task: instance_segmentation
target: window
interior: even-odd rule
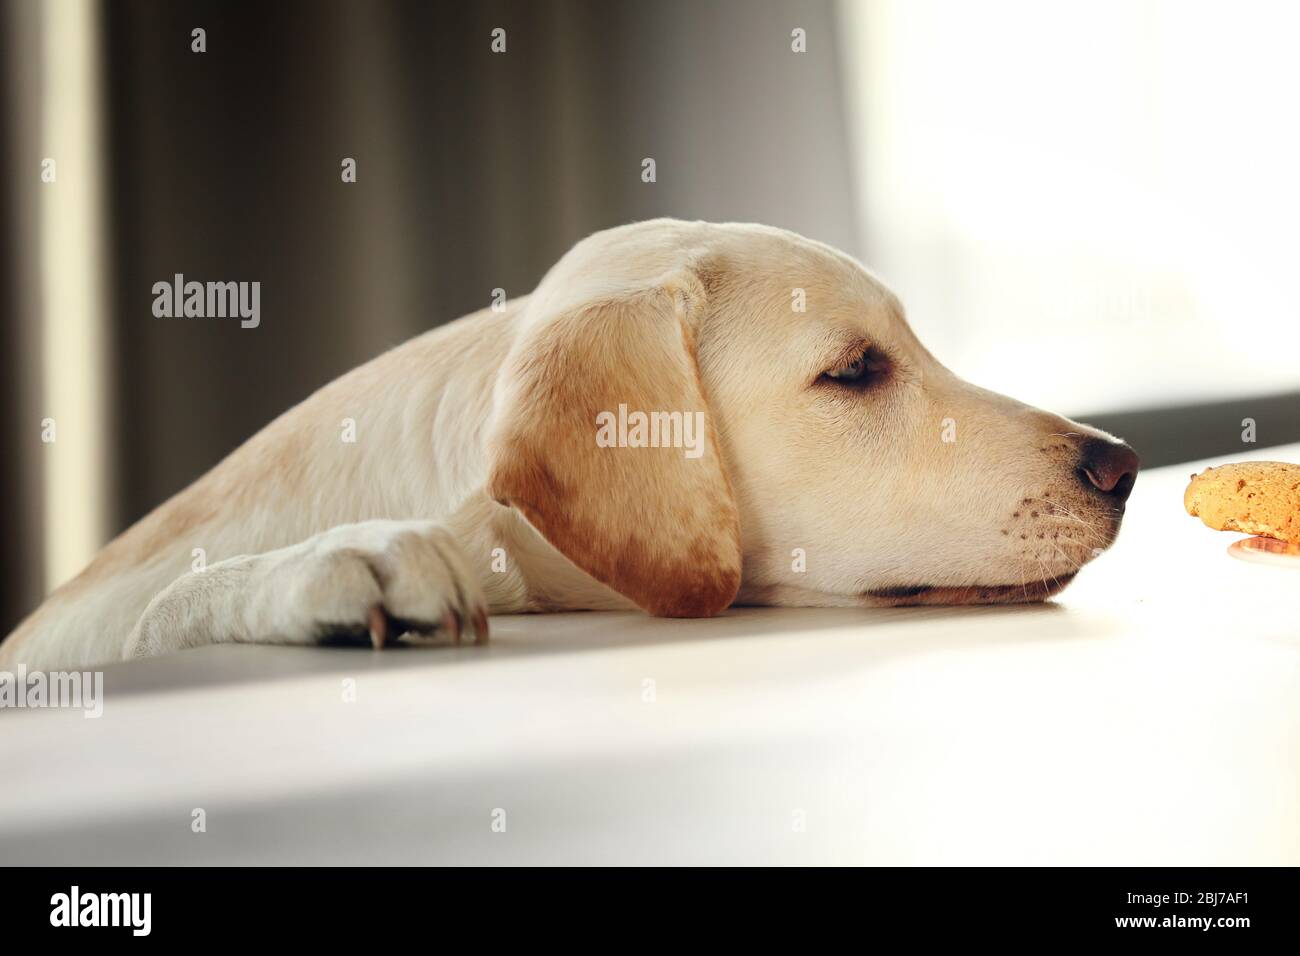
[[[1300,6],[1280,4],[1123,3],[939,2],[934,0],[843,0],[841,34],[867,263],[899,293],[921,338],[959,375],[1034,403],[1067,412],[1102,411],[1274,393],[1300,387],[1300,125],[1295,122],[1295,91],[1300,88]]]

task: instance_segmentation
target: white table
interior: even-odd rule
[[[1010,608],[734,611],[713,621],[668,621],[605,613],[493,618],[493,646],[392,651],[217,646],[108,670],[105,716],[91,721],[72,711],[0,711],[0,863],[663,863],[1300,864],[1300,571],[1245,564],[1224,554],[1234,535],[1212,532],[1182,512],[1181,495],[1193,464],[1142,474],[1118,543],[1053,604]],[[1300,445],[1232,456],[1300,461]],[[206,813],[206,832],[192,832],[193,809]],[[355,680],[356,702],[343,701],[342,681]]]

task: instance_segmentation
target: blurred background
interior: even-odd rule
[[[278,413],[349,368],[419,332],[490,303],[494,288],[522,295],[573,242],[597,229],[652,216],[757,221],[796,230],[857,255],[901,294],[917,332],[941,360],[972,381],[1119,432],[1152,466],[1240,449],[1244,418],[1254,419],[1256,447],[1300,440],[1300,310],[1294,290],[1300,207],[1300,134],[1294,121],[1300,8],[1285,4],[958,2],[954,0],[524,0],[512,3],[191,2],[0,0],[0,393],[7,413],[0,451],[0,635],[109,538],[201,474]],[[196,280],[261,281],[261,326],[244,330],[233,320],[155,318],[152,286],[179,273]],[[356,159],[357,182],[341,181],[343,159]],[[656,182],[642,182],[642,159],[656,160]],[[505,30],[505,52],[491,49],[495,29]]]

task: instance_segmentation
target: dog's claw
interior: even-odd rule
[[[368,610],[368,627],[371,640],[374,649],[379,650],[383,648],[387,639],[388,626],[386,613],[381,605],[375,604]]]
[[[488,643],[489,633],[489,627],[487,615],[484,608],[480,607],[475,609],[473,620],[475,632],[475,644],[482,645]]]
[[[444,631],[451,636],[453,643],[460,644],[461,640],[461,626],[458,616],[452,611],[448,610],[444,614],[441,622],[441,626]]]

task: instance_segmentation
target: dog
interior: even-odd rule
[[[1115,539],[1140,462],[1132,449],[1110,435],[966,383],[941,365],[911,332],[898,299],[856,260],[824,244],[773,227],[660,219],[597,232],[572,247],[530,294],[431,330],[337,379],[276,419],[208,473],[109,543],[80,575],[57,590],[0,645],[0,664],[47,670],[95,665],[221,642],[300,644],[360,640],[380,646],[406,635],[485,642],[491,613],[638,608],[657,616],[712,616],[733,605],[878,606],[1038,602],[1055,594]]]

